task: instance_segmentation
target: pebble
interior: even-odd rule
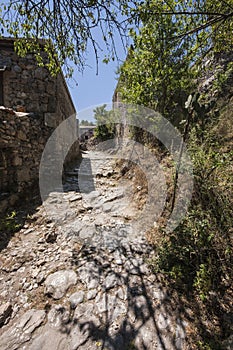
[[[91,279],[87,286],[88,289],[93,289],[98,287],[99,286],[99,282],[98,279]]]
[[[37,275],[36,280],[38,284],[41,284],[45,279],[45,273],[43,272],[41,272]]]
[[[87,300],[91,300],[95,298],[97,294],[97,290],[95,289],[90,289],[87,293]]]

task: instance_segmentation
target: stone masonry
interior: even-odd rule
[[[39,172],[39,166],[42,153],[49,137],[57,126],[63,121],[76,113],[70,94],[63,75],[59,73],[56,77],[52,77],[47,69],[43,67],[38,66],[32,53],[23,58],[18,56],[14,51],[14,43],[15,39],[4,38],[0,40],[0,105],[2,105],[0,113],[0,211],[4,211],[15,203],[23,192],[38,182]],[[78,157],[79,151],[79,144],[77,140],[70,150],[66,160],[69,162]],[[46,59],[45,55],[42,51],[43,58]],[[60,141],[58,136],[58,145]]]

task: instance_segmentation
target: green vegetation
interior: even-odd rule
[[[87,120],[81,120],[79,124],[81,126],[95,126],[95,123],[93,122],[91,122]]]
[[[131,31],[131,35],[134,43],[129,51],[127,59],[120,69],[119,90],[122,100],[127,102],[145,106],[159,111],[162,115],[166,117],[170,115],[175,122],[178,118],[178,115],[180,119],[184,113],[184,104],[191,89],[193,84],[193,77],[196,71],[188,69],[190,65],[193,56],[186,55],[187,50],[191,48],[190,40],[184,41],[179,45],[172,39],[174,35],[181,32],[180,23],[176,22],[174,23],[172,15],[163,16],[161,15],[155,19],[151,16],[145,25],[140,29],[137,35],[135,31]],[[178,103],[180,107],[179,111],[176,107]]]
[[[219,152],[219,146],[216,140],[216,135],[208,135],[208,142],[205,138],[204,144],[200,144],[197,139],[196,131],[192,129],[189,141],[190,150],[194,166],[194,173],[195,187],[192,202],[187,214],[181,225],[168,237],[163,234],[161,227],[162,242],[156,249],[156,258],[153,263],[153,267],[158,271],[162,271],[168,273],[173,278],[186,287],[197,290],[202,300],[208,298],[209,292],[221,290],[224,285],[229,283],[231,279],[231,262],[232,244],[230,235],[230,231],[233,223],[231,212],[232,204],[232,198],[229,196],[232,191],[230,179],[230,163],[232,160],[233,152]]]
[[[172,234],[166,236],[164,228],[172,207],[172,196],[168,196],[167,203],[160,226],[152,230],[149,237],[154,246],[154,257],[150,263],[154,271],[166,274],[179,292],[192,298],[198,304],[199,312],[208,309],[207,316],[211,315],[218,318],[220,331],[211,333],[207,326],[205,333],[200,330],[198,345],[199,349],[221,349],[221,340],[228,337],[232,329],[230,324],[226,324],[223,314],[229,311],[226,300],[230,300],[230,291],[232,284],[232,209],[233,205],[232,192],[232,136],[233,104],[232,93],[233,66],[232,59],[224,67],[224,56],[232,55],[233,39],[233,0],[188,0],[112,1],[86,1],[67,2],[62,0],[58,2],[46,0],[38,3],[30,1],[10,1],[10,6],[3,6],[0,22],[10,35],[25,38],[16,42],[16,49],[22,56],[29,52],[35,52],[39,65],[46,65],[53,73],[57,73],[57,62],[66,67],[68,59],[83,69],[87,44],[91,42],[97,62],[100,48],[93,36],[93,30],[99,25],[108,51],[105,62],[115,58],[116,50],[113,33],[115,27],[123,40],[126,28],[129,32],[132,44],[129,49],[126,61],[119,69],[118,91],[122,102],[137,104],[155,109],[176,126],[183,134],[194,165],[194,189],[192,201],[185,219]],[[106,104],[94,110],[97,126],[94,136],[100,140],[106,140],[114,137],[116,129],[113,122],[114,114],[106,110]],[[39,36],[50,39],[45,46],[49,59],[45,64],[39,52]],[[147,144],[153,144],[147,135],[136,129],[131,131],[133,137]],[[14,216],[5,219],[0,223],[5,230],[14,230]],[[162,160],[167,159],[167,164],[172,163],[163,147],[154,142],[157,148],[155,153],[160,153]],[[172,177],[168,187],[175,188],[175,181]],[[204,89],[203,81],[213,78]],[[186,101],[191,94],[192,102],[188,107]],[[123,21],[119,20],[119,13]]]
[[[233,76],[232,61],[232,32],[233,26],[232,17],[226,18],[224,27],[216,20],[214,13],[219,11],[226,14],[232,12],[233,1],[216,2],[206,1],[196,2],[198,11],[206,11],[205,17],[198,14],[188,17],[186,12],[194,10],[191,1],[184,2],[176,1],[150,1],[144,11],[143,24],[138,31],[130,31],[133,42],[126,60],[119,70],[118,88],[122,102],[140,104],[157,110],[177,127],[183,133],[194,167],[194,188],[192,200],[186,216],[182,223],[168,236],[165,231],[166,222],[171,214],[172,196],[168,196],[166,207],[158,227],[151,230],[147,235],[154,246],[154,257],[150,262],[153,270],[167,275],[175,288],[186,297],[192,296],[199,308],[207,310],[204,317],[215,317],[219,320],[221,332],[217,331],[213,336],[210,330],[203,332],[200,329],[198,349],[221,349],[221,341],[230,334],[231,325],[225,322],[220,310],[230,306],[224,303],[223,299],[229,300],[233,277],[232,272],[232,236],[233,178],[231,166],[233,155],[232,149],[233,125],[232,80]],[[138,141],[153,145],[140,130],[134,130],[133,135]],[[173,165],[163,148],[157,144],[156,151],[160,153],[162,159],[168,159],[165,163]],[[171,192],[175,192],[175,176],[167,181]],[[207,88],[203,88],[203,82],[210,76],[214,77]],[[195,31],[198,25],[201,31]],[[228,61],[223,62],[228,56]],[[218,296],[214,300],[213,295]]]
[[[97,73],[99,57],[104,56],[102,60],[107,63],[111,60],[118,58],[117,48],[115,42],[116,36],[122,40],[123,47],[127,47],[127,32],[137,31],[146,23],[153,21],[161,24],[158,36],[163,36],[162,26],[167,25],[167,22],[181,29],[177,33],[173,31],[171,26],[170,39],[178,45],[183,47],[188,43],[187,51],[194,57],[198,57],[210,49],[214,42],[215,51],[232,47],[232,36],[233,0],[219,0],[188,0],[184,1],[178,0],[144,0],[140,1],[134,0],[127,1],[123,0],[112,1],[108,0],[95,1],[91,0],[87,1],[47,0],[42,1],[26,0],[9,0],[1,3],[0,14],[1,34],[18,38],[15,48],[19,54],[23,55],[34,52],[39,65],[46,65],[52,74],[56,74],[62,66],[66,71],[67,75],[72,75],[73,71],[70,62],[82,70],[85,65],[87,48],[92,48],[97,64]],[[48,39],[44,44],[44,49],[48,56],[46,61],[40,51],[41,45],[40,38]],[[96,32],[100,33],[96,41]],[[103,48],[106,49],[103,55]],[[192,50],[188,50],[191,45]]]
[[[94,133],[94,137],[100,141],[104,141],[115,137],[115,125],[112,121],[114,117],[114,115],[113,111],[107,111],[106,108],[106,104],[103,105],[98,107],[97,106],[94,110],[94,117],[96,121],[97,126]]]
[[[0,219],[0,232],[6,233],[10,234],[16,232],[20,229],[21,225],[18,223],[17,216],[15,211],[14,211],[9,214],[7,214],[4,218]]]

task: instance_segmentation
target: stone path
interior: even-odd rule
[[[58,191],[50,194],[44,206],[40,207],[32,220],[27,223],[11,240],[8,245],[0,254],[1,271],[0,280],[0,350],[29,349],[33,350],[122,349],[186,349],[186,329],[188,325],[182,316],[179,307],[148,267],[147,262],[153,254],[151,248],[147,243],[143,235],[132,233],[131,222],[139,214],[133,202],[130,189],[132,185],[128,180],[117,181],[118,176],[108,153],[90,151],[84,154],[84,160],[79,166],[68,173],[64,185],[64,193]],[[78,192],[82,186],[82,193]]]

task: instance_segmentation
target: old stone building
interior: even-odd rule
[[[53,78],[45,67],[38,67],[33,54],[29,54],[25,57],[19,57],[14,51],[14,43],[15,39],[3,38],[0,41],[0,107],[0,141],[0,210],[4,210],[15,203],[18,199],[27,189],[38,184],[39,170],[39,165],[44,148],[49,137],[60,123],[76,113],[64,76],[60,74]],[[79,151],[78,140],[71,148],[66,159],[68,163],[78,157]],[[57,135],[57,142],[58,152],[62,144],[62,135]],[[78,138],[78,130],[75,131]],[[44,54],[42,50],[42,55],[46,58]]]

